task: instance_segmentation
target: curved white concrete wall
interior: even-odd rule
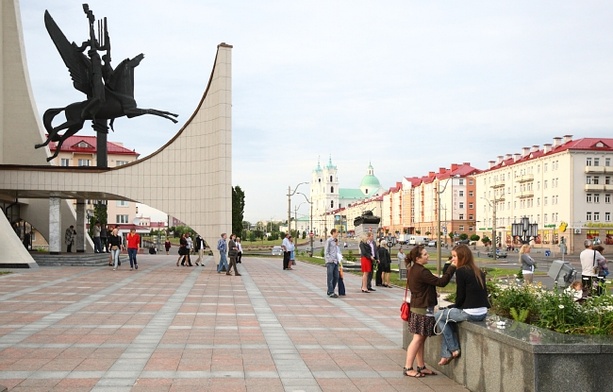
[[[60,168],[47,164],[45,151],[33,149],[33,145],[43,139],[39,118],[35,110],[27,76],[16,0],[2,1],[0,7],[4,45],[1,51],[2,74],[0,115],[2,123],[0,131],[0,162],[5,165],[0,168],[0,193],[31,195],[35,192],[42,197],[56,193],[78,195],[84,198],[105,194],[110,199],[123,199],[141,202],[163,211],[181,220],[198,232],[213,247],[221,232],[231,232],[231,146],[231,46],[222,43],[218,46],[216,59],[207,88],[198,108],[174,138],[152,155],[119,168],[100,170],[92,168]],[[39,204],[48,211],[48,199],[19,199],[18,202],[32,205],[22,209],[22,216],[37,227],[43,234],[48,236],[48,214],[41,214],[41,208],[33,206]],[[4,243],[4,239],[13,233],[0,232],[0,242]],[[62,212],[63,225],[72,220]],[[18,164],[20,167],[12,167],[5,164]],[[20,166],[33,164],[42,166]]]

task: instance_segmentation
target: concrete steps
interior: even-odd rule
[[[31,252],[30,254],[39,266],[89,266],[93,267],[108,266],[108,262],[110,257],[110,253],[65,253],[57,255],[52,255],[48,253],[38,252]],[[127,261],[127,255],[120,255],[120,259],[122,262]]]

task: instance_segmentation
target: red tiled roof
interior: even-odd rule
[[[96,141],[96,136],[84,136],[76,135],[69,137],[64,141],[60,150],[62,152],[73,152],[90,153],[94,154],[97,152]],[[107,141],[107,154],[122,155],[131,155],[138,156],[141,155],[133,150],[127,149],[120,144],[113,142]],[[57,142],[51,142],[49,145],[51,151],[54,152],[57,148]],[[80,144],[85,144],[85,146],[80,146]]]
[[[565,143],[554,147],[552,146],[550,150],[546,152],[542,149],[534,151],[529,151],[526,155],[520,156],[517,160],[512,156],[497,163],[490,168],[481,172],[484,172],[494,170],[515,164],[525,162],[545,156],[547,156],[570,150],[599,151],[613,151],[613,139],[609,138],[584,138],[576,140],[570,140]]]

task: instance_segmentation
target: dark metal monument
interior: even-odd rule
[[[46,28],[59,53],[68,69],[75,88],[87,95],[86,101],[76,102],[61,108],[50,108],[43,115],[43,124],[48,134],[47,140],[43,143],[35,145],[35,149],[46,146],[51,142],[57,142],[57,150],[47,161],[54,159],[58,154],[63,142],[83,128],[85,121],[92,121],[92,127],[97,133],[98,167],[107,167],[106,138],[109,127],[113,130],[113,119],[124,116],[130,118],[147,114],[163,117],[176,123],[177,114],[161,110],[139,108],[134,98],[134,69],[145,56],[140,54],[131,59],[124,59],[114,70],[111,64],[111,48],[106,17],[95,25],[96,19],[88,4],[84,4],[83,8],[89,22],[89,38],[79,46],[73,42],[71,44],[46,10],[44,18]],[[67,121],[55,126],[51,123],[63,111]],[[65,129],[63,134],[58,133]]]

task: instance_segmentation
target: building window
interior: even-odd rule
[[[460,190],[459,193],[459,197],[463,197],[464,195],[464,191]]]
[[[592,195],[593,194],[589,193],[587,194],[586,195],[586,202],[588,203],[592,203]]]
[[[127,201],[122,200],[118,200],[117,202],[116,200],[116,206],[119,207],[127,207],[129,206],[129,202]]]
[[[128,161],[124,161],[118,160],[116,162],[116,166],[120,166],[124,165],[128,163]]]
[[[594,182],[591,182],[595,185],[598,185],[599,183],[599,176],[594,176],[592,181]]]
[[[605,158],[605,166],[611,166],[611,158]]]
[[[470,210],[474,209],[474,203],[470,202],[472,203],[469,203],[469,209],[472,209]]]
[[[70,160],[66,158],[61,158],[60,165],[62,166],[66,166],[64,167],[70,166]]]
[[[545,196],[543,199],[543,205],[546,206],[548,205],[548,197]]]
[[[330,189],[330,193],[332,193],[333,195],[334,191],[334,188],[333,185]]]
[[[474,196],[474,192],[473,191],[469,191],[469,197],[473,197]]]
[[[595,194],[594,195],[594,203],[600,203],[599,198],[599,194],[597,193]]]
[[[459,231],[463,232],[464,230],[464,225],[459,225],[458,227]]]
[[[547,189],[548,187],[548,181],[546,180],[544,180],[543,185],[543,189]]]
[[[459,214],[459,220],[464,220],[464,214]]]
[[[548,163],[544,163],[543,167],[543,171],[546,172],[548,171]]]
[[[462,209],[464,208],[464,202],[459,202],[459,208]]]
[[[332,199],[330,206],[330,208],[334,208],[334,202]]]
[[[79,159],[78,162],[78,166],[90,166],[90,160],[88,159]]]
[[[116,223],[119,224],[126,224],[129,222],[127,214],[119,214],[117,215],[116,216]]]
[[[333,182],[333,176],[330,176],[329,179],[330,182]]]
[[[606,222],[610,222],[611,220],[611,213],[609,212],[605,212],[604,217],[604,218]]]
[[[469,214],[469,220],[473,220],[474,219],[474,215],[473,214]]]
[[[594,158],[594,166],[600,166],[599,163],[599,158]]]
[[[464,180],[465,179],[461,178],[458,180],[458,184],[462,186],[463,184],[464,186]]]
[[[611,176],[605,176],[605,185],[611,185]]]
[[[586,166],[592,166],[592,159],[593,158],[590,157],[586,158]]]
[[[594,212],[594,221],[600,221],[600,217],[599,212]]]
[[[611,194],[605,194],[604,201],[605,203],[610,204],[611,202]]]
[[[592,212],[586,212],[586,220],[588,221],[592,221]]]

